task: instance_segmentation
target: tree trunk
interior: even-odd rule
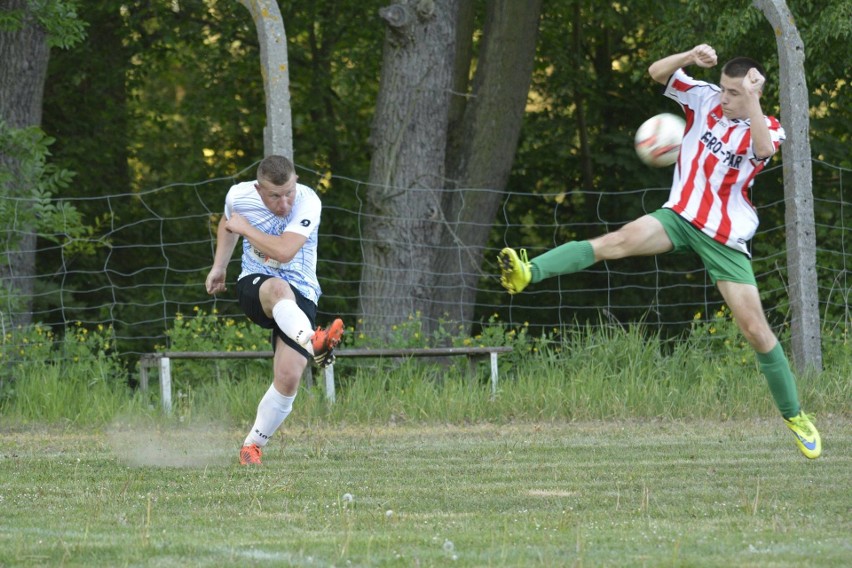
[[[364,260],[360,299],[364,330],[380,335],[386,333],[389,327],[428,305],[433,293],[434,275],[431,269],[439,252],[441,218],[440,197],[443,185],[449,97],[452,80],[455,22],[458,0],[401,0],[379,12],[388,25],[386,37],[381,81],[371,137],[373,152],[366,208],[367,218],[372,219],[364,228]]]
[[[473,41],[475,26],[476,4],[475,0],[459,0],[457,16],[455,53],[454,57],[453,80],[449,111],[447,153],[447,171],[451,172],[455,170],[452,157],[457,156],[463,144],[461,137],[463,132],[461,127],[467,105],[472,60],[473,56]]]
[[[786,209],[785,214],[787,249],[787,263],[792,316],[791,329],[792,334],[793,360],[799,372],[822,369],[821,337],[816,264],[816,235],[812,186],[812,170],[809,134],[809,99],[804,67],[805,50],[793,17],[784,0],[755,0],[754,5],[761,10],[775,31],[780,63],[780,89],[781,118],[787,137],[783,148],[783,168]]]
[[[473,87],[460,128],[460,134],[452,137],[462,143],[449,154],[448,177],[454,188],[444,196],[441,252],[436,258],[435,271],[438,275],[438,285],[434,287],[432,304],[426,320],[448,319],[464,323],[468,329],[472,322],[484,251],[501,198],[497,190],[505,189],[511,169],[523,120],[533,66],[541,4],[541,0],[518,2],[511,0],[495,0],[488,3],[486,19]]]
[[[582,186],[585,191],[592,191],[594,187],[594,176],[586,115],[585,89],[587,85],[586,81],[579,81],[574,90],[574,102],[576,109],[575,113],[579,143],[579,152]],[[581,70],[583,63],[584,55],[582,30],[586,22],[582,19],[581,7],[579,3],[575,3],[573,11],[572,32],[572,50],[576,68]]]
[[[0,114],[0,118],[9,126],[16,129],[40,125],[41,121],[43,92],[49,57],[49,50],[46,31],[33,16],[26,0],[7,0],[5,10],[23,10],[25,14],[23,25],[19,29],[11,31],[0,30]],[[7,252],[0,267],[1,294],[8,294],[9,298],[0,309],[12,315],[14,324],[28,324],[31,318],[35,265],[36,236],[30,226],[9,226],[4,236],[3,250]],[[0,166],[12,173],[12,179],[20,179],[20,167],[16,160],[7,155],[0,154]],[[13,197],[26,195],[31,188],[14,182],[4,190]]]
[[[264,82],[267,124],[264,130],[264,155],[281,155],[293,160],[293,144],[289,81],[288,51],[284,25],[277,0],[239,0],[251,13],[257,30],[260,48],[261,70]]]

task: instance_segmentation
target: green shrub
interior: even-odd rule
[[[68,326],[57,336],[51,329],[39,324],[19,326],[5,334],[0,352],[0,412],[6,420],[55,422],[62,421],[84,424],[102,423],[119,412],[139,404],[128,387],[128,375],[119,356],[114,350],[115,341],[112,328],[99,325],[91,330],[77,322]]]
[[[196,306],[191,316],[187,317],[181,313],[177,313],[172,327],[167,333],[169,344],[156,346],[156,350],[218,352],[266,351],[271,350],[271,330],[266,330],[254,324],[246,318],[221,317],[215,309],[210,314]],[[206,360],[172,360],[172,377],[181,397],[186,391],[207,384],[224,380],[238,380],[253,374],[265,373],[271,379],[271,368],[269,359],[229,359],[223,360],[210,359]]]

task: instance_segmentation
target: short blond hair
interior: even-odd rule
[[[294,173],[294,167],[291,161],[287,157],[276,155],[272,155],[263,159],[259,165],[257,171],[257,176],[258,180],[264,180],[276,186],[281,186],[285,184],[290,180]]]

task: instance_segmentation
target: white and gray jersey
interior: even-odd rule
[[[316,304],[321,294],[321,289],[316,274],[318,231],[321,215],[321,200],[314,190],[307,186],[300,184],[296,184],[296,197],[290,213],[284,217],[277,216],[265,206],[255,186],[256,181],[238,183],[231,187],[226,197],[224,215],[229,219],[233,211],[245,217],[252,226],[269,235],[277,236],[289,231],[307,237],[306,241],[290,262],[282,263],[266,256],[253,246],[248,239],[242,238],[243,247],[240,279],[249,274],[259,273],[271,275],[285,280],[302,295]]]

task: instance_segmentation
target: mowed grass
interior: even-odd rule
[[[852,563],[852,422],[848,417],[825,415],[818,417],[825,445],[823,458],[810,462],[800,455],[781,420],[642,420],[455,425],[307,426],[287,422],[268,446],[261,469],[236,466],[236,452],[245,431],[214,424],[115,423],[95,431],[22,428],[0,434],[0,566],[847,566]]]

